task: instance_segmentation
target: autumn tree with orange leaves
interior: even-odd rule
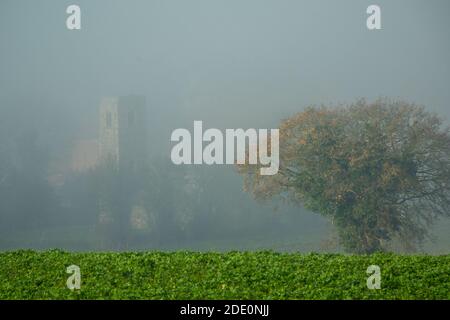
[[[278,174],[271,176],[260,175],[258,165],[237,165],[238,170],[244,177],[244,188],[259,199],[282,198],[302,205],[306,208],[329,218],[337,230],[341,244],[347,251],[357,253],[369,253],[385,250],[392,240],[399,240],[408,250],[414,250],[426,237],[430,225],[438,216],[450,216],[450,128],[444,128],[442,119],[425,111],[423,107],[399,101],[380,99],[371,104],[362,99],[351,105],[332,108],[324,107],[311,107],[283,121],[280,127],[280,166]]]

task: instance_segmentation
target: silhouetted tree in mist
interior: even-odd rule
[[[386,249],[391,240],[398,239],[410,250],[426,238],[429,225],[439,216],[448,216],[450,212],[450,138],[449,129],[444,127],[441,119],[437,116],[426,112],[424,108],[403,102],[381,99],[373,103],[368,103],[362,100],[351,105],[335,108],[311,107],[283,121],[280,126],[280,169],[278,174],[273,176],[260,176],[258,165],[239,165],[238,170],[245,178],[245,189],[260,199],[282,197],[329,218],[338,230],[340,241],[348,251],[359,253],[369,253]]]

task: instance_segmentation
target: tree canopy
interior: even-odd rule
[[[385,250],[393,238],[399,240],[408,249],[414,249],[426,238],[429,225],[439,216],[450,215],[450,135],[441,118],[426,111],[423,107],[400,101],[380,99],[372,103],[361,100],[348,106],[330,107],[311,107],[283,121],[280,126],[280,172],[273,176],[260,176],[257,165],[238,165],[238,171],[244,175],[244,188],[261,200],[278,197],[301,204],[306,208],[328,217],[336,227],[342,244],[349,252],[368,253]]]

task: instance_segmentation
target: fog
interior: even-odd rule
[[[447,119],[450,115],[450,37],[449,1],[377,1],[382,13],[382,30],[368,31],[366,9],[374,1],[220,0],[126,1],[46,1],[1,0],[0,5],[0,249],[29,248],[60,248],[70,250],[142,250],[149,249],[224,250],[261,249],[311,251],[339,251],[332,225],[319,215],[295,206],[274,202],[260,203],[242,189],[242,178],[231,165],[173,165],[170,158],[171,132],[177,128],[192,129],[194,120],[202,120],[205,126],[215,128],[277,128],[281,120],[311,105],[334,105],[352,102],[359,98],[373,100],[379,97],[389,97],[419,104]],[[141,147],[148,150],[146,169],[130,176],[120,171],[109,192],[100,187],[111,176],[93,166],[99,135],[99,108],[103,97],[145,96],[147,133]],[[450,249],[449,221],[443,219],[433,228],[434,241],[426,243],[422,250],[432,253],[448,253]],[[106,192],[115,202],[118,219],[114,225],[101,225],[101,198]],[[81,30],[68,30],[66,7],[75,3],[81,7]],[[129,226],[132,214],[145,216],[144,222],[134,229]]]

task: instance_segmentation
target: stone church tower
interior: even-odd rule
[[[147,158],[146,131],[146,108],[145,97],[141,96],[130,95],[121,97],[106,97],[102,99],[99,112],[99,156],[101,162],[111,161],[117,165],[120,170],[131,170],[136,171],[144,165]]]

